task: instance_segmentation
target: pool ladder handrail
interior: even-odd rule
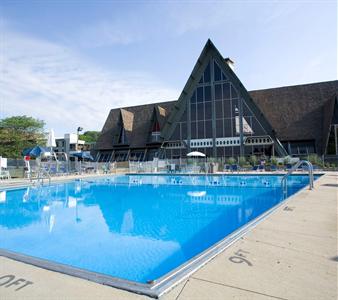
[[[309,188],[311,191],[314,187],[314,182],[313,167],[312,163],[306,160],[299,160],[283,177],[281,183],[284,194],[288,193],[287,192],[287,179],[289,176],[290,175],[301,166],[304,164],[308,166],[309,182]]]
[[[42,184],[43,186],[44,180],[43,182],[44,178],[47,178],[49,182],[49,186],[51,183],[51,175],[45,170],[40,169],[38,172],[36,180],[37,180],[38,185]],[[32,179],[31,180],[32,182]]]

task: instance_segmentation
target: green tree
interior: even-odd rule
[[[96,131],[87,131],[83,133],[84,134],[79,135],[79,139],[83,140],[88,143],[96,143],[97,140],[99,135],[100,135],[100,132]]]
[[[18,158],[22,157],[22,150],[29,147],[33,147],[37,145],[45,145],[46,141],[44,133],[44,128],[45,122],[41,120],[30,117],[23,115],[25,116],[14,116],[6,118],[0,120],[0,156],[11,158]]]

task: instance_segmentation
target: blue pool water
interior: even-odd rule
[[[280,186],[281,176],[213,176],[209,177],[177,176],[116,176],[98,179],[75,181],[47,186],[4,191],[0,191],[0,248],[100,273],[143,283],[158,278],[172,270],[222,239],[240,227],[263,213],[283,200],[283,194]],[[288,196],[294,193],[309,183],[307,176],[291,176],[288,182]]]

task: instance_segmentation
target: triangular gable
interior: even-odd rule
[[[165,141],[170,140],[175,130],[177,124],[181,119],[185,112],[187,107],[187,103],[192,96],[197,86],[203,79],[203,74],[208,65],[211,61],[215,62],[217,67],[219,67],[220,72],[214,76],[220,76],[221,80],[223,76],[230,81],[233,86],[238,92],[243,100],[243,107],[248,109],[254,116],[265,133],[271,137],[275,145],[275,148],[278,154],[283,156],[287,154],[280,142],[276,139],[274,130],[262,113],[256,105],[245,88],[231,68],[210,40],[208,40],[200,55],[188,80],[177,102],[174,106],[161,133],[161,138]],[[192,132],[188,130],[188,134],[187,139],[190,140],[189,132]]]
[[[155,105],[153,109],[152,116],[150,121],[150,125],[148,133],[148,139],[147,139],[149,143],[156,143],[160,142],[160,136],[159,134],[165,122],[166,110],[163,108],[157,105]]]
[[[157,105],[154,107],[157,119],[157,120],[159,123],[161,129],[162,129],[165,123],[166,118],[167,114],[166,109],[165,109],[162,107],[158,105]]]
[[[124,109],[121,109],[121,114],[123,125],[125,130],[131,132],[133,128],[134,113],[128,111]]]
[[[124,109],[120,109],[120,113],[117,131],[115,134],[114,144],[116,145],[123,144],[128,144],[131,139],[132,130],[133,128],[134,114]]]

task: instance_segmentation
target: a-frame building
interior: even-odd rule
[[[231,68],[232,60],[224,59],[212,42],[208,40],[177,102],[174,106],[164,127],[161,136],[165,150],[167,156],[184,156],[187,151],[197,150],[213,157],[241,156],[253,153],[255,147],[264,147],[270,155],[275,153],[281,156],[287,155],[286,151],[276,137],[274,130],[256,105],[245,88]]]
[[[338,111],[337,102],[338,80],[333,81],[252,91],[248,92],[232,69],[233,63],[229,58],[223,58],[212,42],[208,39],[178,100],[130,107],[111,109],[96,145],[97,157],[98,161],[151,160],[155,157],[166,158],[184,158],[189,151],[200,151],[211,157],[223,158],[263,154],[280,156],[291,155],[300,156],[315,153],[320,155],[333,153],[338,154],[338,120],[334,111]]]

